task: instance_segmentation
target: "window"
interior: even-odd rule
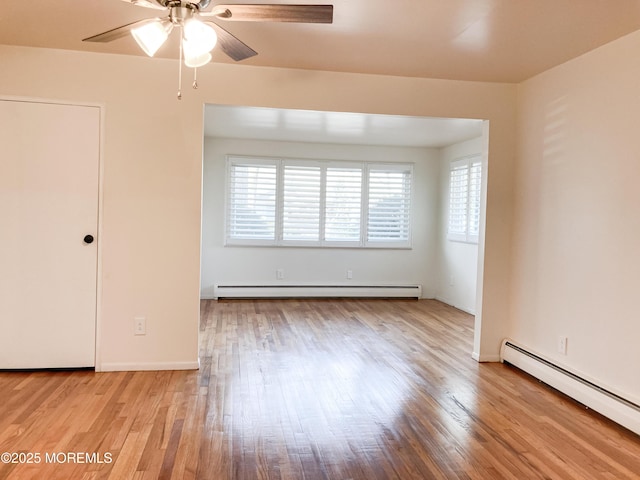
[[[259,239],[268,240],[274,238],[275,230],[276,204],[276,166],[271,164],[267,161],[254,160],[250,163],[235,165],[229,172],[228,222],[229,236],[239,240],[252,240]]]
[[[320,227],[321,167],[313,166],[309,167],[293,165],[284,165],[284,177],[283,186],[284,192],[282,212],[282,237],[284,241],[313,241],[319,239]]]
[[[256,158],[229,156],[227,160],[227,184],[226,245],[328,246],[396,248],[410,248],[412,166],[407,164],[379,164],[375,163]]]
[[[448,235],[449,240],[477,243],[479,232],[481,188],[482,165],[480,156],[474,156],[452,162],[450,170],[450,185]]]
[[[325,240],[339,242],[360,242],[361,236],[362,196],[362,167],[349,167],[333,168],[327,168],[326,178],[325,213]]]
[[[382,167],[373,166],[369,170],[369,190],[368,209],[367,238],[369,242],[400,242],[409,238],[410,218],[410,176],[406,169],[400,168],[395,169],[390,166]]]

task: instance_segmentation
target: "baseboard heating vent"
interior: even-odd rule
[[[214,298],[289,298],[312,297],[375,297],[386,298],[390,297],[399,298],[422,298],[422,289],[420,285],[384,285],[355,286],[329,285],[254,285],[218,285],[214,287]]]
[[[512,365],[522,370],[594,410],[640,435],[640,404],[594,382],[525,348],[506,338],[502,344],[500,357],[501,361]]]

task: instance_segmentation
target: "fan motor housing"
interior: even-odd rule
[[[160,6],[168,8],[175,7],[181,7],[194,8],[198,10],[205,9],[209,5],[211,0],[190,1],[188,0],[155,0]]]

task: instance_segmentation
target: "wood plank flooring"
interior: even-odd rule
[[[438,302],[423,300],[326,300],[246,301],[202,301],[200,371],[95,373],[91,372],[0,372],[0,452],[16,452],[16,461],[40,456],[39,464],[0,463],[0,479],[343,479],[640,479],[640,438],[514,369],[501,364],[479,364],[470,358],[473,317]]]

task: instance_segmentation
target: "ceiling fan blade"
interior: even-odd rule
[[[218,39],[218,44],[223,52],[235,61],[240,61],[251,57],[257,55],[257,52],[255,51],[222,27],[212,22],[204,22],[213,28],[216,32]]]
[[[218,5],[210,12],[199,12],[203,16],[214,16],[223,20],[235,21],[289,22],[308,23],[333,23],[333,5],[297,5],[275,4],[239,4],[237,5]]]
[[[167,7],[161,5],[152,0],[122,0],[128,3],[134,4],[134,5],[143,7],[157,9],[161,10],[165,10]]]
[[[127,24],[101,33],[84,39],[81,41],[96,42],[101,42],[103,43],[110,42],[117,39],[122,38],[130,34],[131,30],[139,26],[159,20],[158,18],[153,18],[151,19],[145,19]]]

